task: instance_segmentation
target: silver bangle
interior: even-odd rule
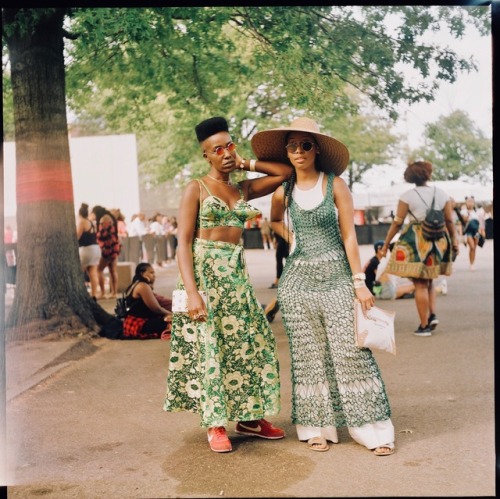
[[[353,275],[353,280],[362,280],[364,282],[366,280],[366,276],[365,273],[361,272]]]
[[[256,161],[255,159],[251,159],[249,163],[249,167],[250,171],[255,172]]]
[[[366,283],[363,281],[354,281],[354,288],[356,289],[364,287],[366,287]]]

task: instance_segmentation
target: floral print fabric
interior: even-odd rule
[[[207,292],[208,322],[191,321],[187,314],[173,314],[171,345],[164,410],[174,412],[183,410],[200,413],[202,427],[226,426],[229,421],[250,421],[277,414],[280,409],[280,391],[279,368],[275,339],[260,304],[257,300],[247,273],[242,246],[223,242],[195,239],[193,250],[195,277],[199,288]],[[178,288],[183,289],[183,282],[179,277]]]
[[[425,279],[434,279],[442,275],[450,276],[452,272],[452,256],[451,252],[452,248],[450,236],[446,230],[444,237],[434,241],[428,241],[423,236],[421,222],[412,222],[404,227],[399,238],[396,242],[392,251],[386,268],[386,272],[403,277]]]

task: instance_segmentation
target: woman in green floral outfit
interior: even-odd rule
[[[200,414],[202,427],[206,428],[210,448],[216,452],[230,452],[232,447],[225,428],[229,421],[237,421],[236,432],[268,439],[284,438],[284,431],[265,420],[265,416],[278,414],[280,407],[280,391],[279,368],[275,340],[261,306],[257,300],[246,269],[243,248],[240,243],[245,222],[261,213],[246,201],[269,194],[290,176],[292,169],[285,164],[242,159],[237,153],[224,118],[216,117],[201,122],[196,128],[197,137],[210,168],[207,175],[188,184],[182,198],[179,211],[177,258],[180,272],[178,288],[186,290],[188,298],[188,313],[173,315],[170,357],[164,410],[173,412],[186,410]],[[267,174],[258,178],[232,183],[230,179],[231,172],[240,169]],[[207,293],[207,304],[201,297],[200,289]]]

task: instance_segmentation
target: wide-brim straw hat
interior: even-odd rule
[[[316,157],[316,164],[317,168],[325,172],[332,172],[336,175],[342,174],[345,170],[349,161],[349,152],[347,148],[343,143],[331,136],[324,134],[319,131],[319,125],[312,119],[305,117],[300,117],[293,120],[290,126],[261,131],[256,133],[251,140],[251,145],[254,153],[259,160],[274,161],[287,163],[289,160],[285,146],[286,146],[285,140],[287,134],[294,131],[305,132],[313,135],[319,147],[320,152]]]

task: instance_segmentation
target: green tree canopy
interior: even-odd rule
[[[65,26],[68,39],[66,45],[66,83],[68,104],[75,114],[78,125],[85,133],[137,133],[141,168],[159,181],[173,179],[186,164],[195,172],[203,166],[194,140],[188,140],[196,123],[208,115],[220,114],[231,118],[232,133],[238,138],[248,139],[258,127],[281,126],[303,110],[325,123],[356,115],[357,106],[349,97],[349,89],[357,89],[394,120],[398,103],[431,101],[440,81],[453,82],[461,71],[470,71],[475,68],[474,61],[460,56],[448,47],[439,47],[427,42],[425,34],[445,28],[458,38],[464,35],[466,26],[471,25],[485,35],[489,29],[489,7],[448,7],[390,6],[384,7],[316,6],[311,7],[244,7],[68,8]],[[26,30],[35,23],[44,9],[21,9],[20,22]],[[372,159],[368,158],[352,165],[353,181],[357,181]],[[405,79],[402,66],[412,67],[421,78]],[[242,154],[251,154],[244,142]]]
[[[350,92],[352,100],[358,104],[358,110],[352,114],[345,114],[337,119],[325,122],[333,135],[347,145],[350,152],[350,160],[348,170],[344,174],[351,190],[355,183],[362,183],[363,174],[374,167],[390,164],[394,158],[400,155],[400,145],[403,138],[393,131],[393,123],[374,109],[359,93]]]
[[[233,135],[246,140],[258,127],[281,126],[295,115],[305,111],[322,122],[331,122],[356,113],[357,105],[349,97],[348,88],[355,88],[365,95],[391,119],[396,119],[398,103],[432,99],[440,81],[453,82],[461,71],[470,71],[475,68],[474,61],[460,56],[447,47],[437,47],[426,40],[426,33],[446,28],[457,37],[463,36],[466,25],[472,25],[485,34],[489,28],[489,9],[476,7],[327,7],[196,7],[99,9],[74,9],[66,27],[76,38],[66,45],[68,103],[78,116],[108,131],[135,132],[139,138],[140,163],[160,181],[172,178],[187,164],[194,170],[203,166],[195,141],[186,139],[193,136],[193,126],[206,116],[218,114],[230,117]],[[421,78],[405,79],[402,66],[412,67]],[[362,174],[370,159],[355,166]],[[395,27],[388,31],[388,22]]]
[[[446,116],[440,116],[437,121],[426,125],[424,133],[425,141],[423,146],[412,152],[412,158],[423,158],[433,163],[433,179],[438,180],[454,180],[466,177],[478,180],[491,178],[492,168],[492,142],[474,123],[465,111],[457,110]]]

